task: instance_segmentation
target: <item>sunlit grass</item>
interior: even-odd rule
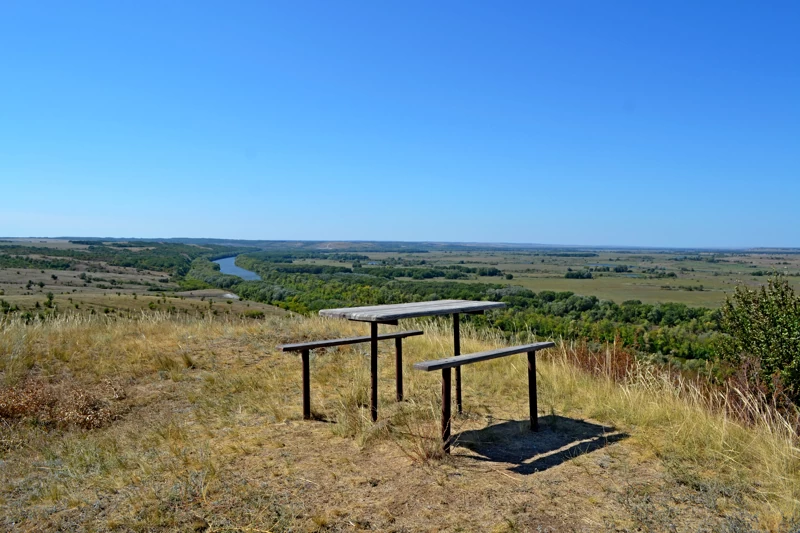
[[[117,417],[97,429],[81,429],[68,421],[59,426],[32,417],[0,421],[2,461],[0,502],[13,506],[16,517],[44,527],[50,506],[77,508],[93,505],[101,494],[117,494],[121,504],[105,516],[105,526],[141,529],[143,524],[177,529],[191,519],[189,508],[214,508],[238,526],[283,528],[311,519],[299,507],[267,491],[255,504],[244,465],[256,460],[262,450],[296,446],[325,446],[325,440],[290,440],[274,429],[295,423],[298,433],[325,426],[326,439],[347,439],[362,448],[389,447],[418,465],[458,460],[442,456],[439,439],[440,375],[412,370],[413,362],[450,355],[453,335],[446,320],[415,321],[399,327],[421,327],[426,335],[405,340],[405,402],[394,403],[393,343],[381,343],[379,422],[373,425],[368,412],[368,344],[314,351],[311,360],[312,408],[315,418],[333,423],[301,422],[300,365],[296,355],[277,352],[276,344],[366,334],[365,324],[315,318],[275,317],[260,321],[212,318],[203,319],[144,313],[132,321],[79,315],[25,325],[15,320],[0,322],[0,387],[4,392],[33,378],[57,391],[69,383],[72,390],[90,390],[112,408]],[[696,385],[643,364],[634,366],[623,380],[585,371],[570,363],[584,347],[561,343],[538,358],[539,413],[594,420],[631,435],[625,445],[661,464],[677,482],[701,492],[713,490],[726,497],[717,501],[721,516],[740,506],[757,516],[762,528],[779,530],[800,512],[800,453],[794,427],[786,420],[741,391],[750,424],[731,414],[725,394],[702,391]],[[527,416],[527,379],[524,355],[464,367],[465,415],[453,420],[454,435],[466,430],[482,427],[493,419],[524,420]],[[489,331],[475,331],[467,322],[462,331],[462,353],[505,345],[504,337]],[[302,476],[288,463],[274,469],[274,479]],[[609,347],[608,360],[617,357]]]

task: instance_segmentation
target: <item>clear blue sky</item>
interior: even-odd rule
[[[474,241],[673,246],[800,246],[800,2],[596,1],[419,2],[415,1],[83,2],[8,0],[0,4],[0,236],[218,237],[264,239],[349,239]]]

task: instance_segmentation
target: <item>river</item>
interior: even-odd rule
[[[229,257],[213,261],[220,265],[220,271],[224,274],[234,275],[242,278],[246,280],[261,280],[260,276],[254,272],[242,268],[235,265],[235,257]]]

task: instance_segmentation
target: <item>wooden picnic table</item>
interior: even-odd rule
[[[399,319],[413,318],[430,316],[453,315],[454,355],[460,355],[460,314],[480,314],[490,309],[506,308],[503,302],[459,300],[437,300],[433,301],[330,309],[319,310],[320,316],[340,318],[370,323],[371,367],[371,414],[373,422],[377,420],[378,402],[377,384],[378,378],[378,324],[397,325]],[[456,391],[457,412],[462,413],[461,370],[459,365],[455,371]],[[397,357],[396,368],[399,384],[402,384],[402,361]]]

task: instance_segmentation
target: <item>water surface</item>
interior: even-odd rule
[[[228,274],[237,276],[247,280],[261,280],[260,276],[254,272],[242,268],[235,265],[235,257],[229,257],[213,261],[220,265],[220,271],[224,274]]]

